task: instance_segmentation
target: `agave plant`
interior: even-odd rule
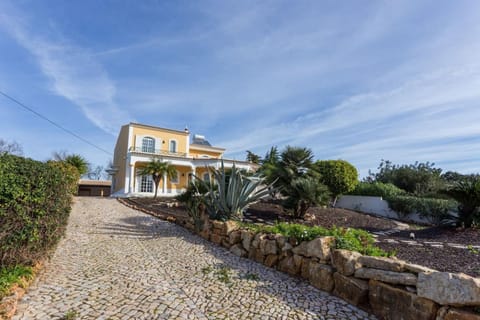
[[[217,170],[209,169],[210,173],[213,175],[213,179],[216,190],[212,184],[208,185],[209,191],[206,196],[207,209],[211,218],[221,220],[226,220],[230,219],[241,220],[243,217],[243,212],[249,205],[270,193],[271,185],[264,185],[264,178],[257,175],[246,177],[234,164],[227,174],[222,159],[221,168]]]

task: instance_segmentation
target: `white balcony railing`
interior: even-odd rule
[[[146,154],[153,155],[173,156],[176,157],[187,157],[187,153],[174,152],[162,150],[160,149],[155,149],[152,153],[151,151],[153,150],[148,150],[144,149],[141,147],[130,147],[129,152],[136,153]]]

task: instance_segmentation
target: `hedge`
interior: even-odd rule
[[[28,265],[45,256],[48,251],[55,245],[64,233],[66,226],[72,202],[72,195],[75,194],[79,177],[78,172],[74,167],[60,162],[49,161],[45,163],[4,153],[0,155],[0,267],[21,264]]]
[[[350,195],[369,196],[373,196],[382,197],[383,199],[387,199],[394,196],[406,194],[407,193],[403,190],[390,183],[372,182],[374,183],[364,182],[360,182],[353,191],[349,193]]]
[[[439,224],[450,223],[455,219],[450,213],[455,210],[457,204],[454,200],[449,200],[429,198],[423,198],[412,196],[393,196],[387,199],[390,209],[397,212],[402,217],[406,217],[413,213],[417,213],[431,223],[437,225]]]

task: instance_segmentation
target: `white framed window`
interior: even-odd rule
[[[210,174],[207,172],[206,171],[203,175],[203,181],[206,182],[210,182]]]
[[[175,174],[171,177],[170,182],[173,184],[178,184],[179,182],[179,172],[177,171],[175,171]]]
[[[155,139],[151,137],[144,137],[142,140],[142,152],[150,153],[154,153],[155,151]]]
[[[177,151],[177,141],[175,140],[170,140],[169,145],[169,151],[173,153],[176,153]]]
[[[148,175],[150,176],[142,176],[140,182],[140,192],[151,193],[153,192],[153,181],[152,176]]]

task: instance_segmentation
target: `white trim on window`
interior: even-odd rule
[[[169,152],[176,153],[178,152],[178,143],[177,139],[170,139],[169,142],[168,148]],[[174,144],[174,148],[172,148],[172,141]]]
[[[155,153],[155,146],[156,142],[154,137],[148,136],[146,136],[142,138],[142,140],[141,151],[147,153]]]

